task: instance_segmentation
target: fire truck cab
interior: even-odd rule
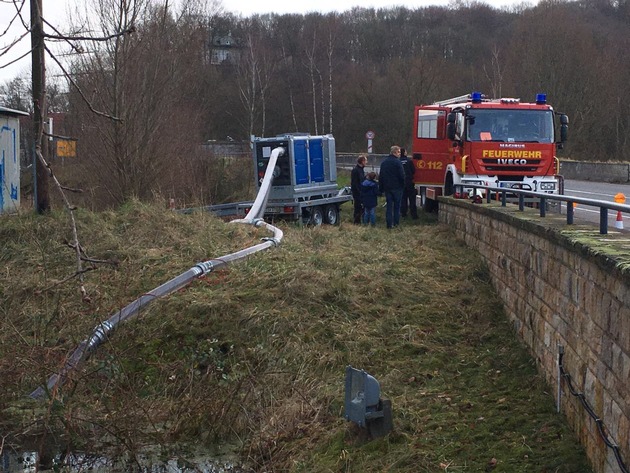
[[[437,196],[442,195],[452,195],[456,185],[466,183],[491,187],[503,187],[551,193],[562,193],[562,178],[559,174],[559,161],[555,155],[566,140],[568,128],[568,116],[556,112],[547,104],[545,94],[537,94],[535,102],[525,103],[513,98],[490,99],[478,92],[415,108],[412,156],[415,166],[414,182],[419,190],[425,210],[429,211],[437,209]],[[560,129],[559,140],[556,139],[556,129]]]

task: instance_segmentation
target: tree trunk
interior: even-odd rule
[[[43,133],[46,109],[45,62],[42,11],[42,0],[30,0],[31,18],[32,72],[33,105],[33,116],[34,150],[33,156],[36,180],[35,193],[35,203],[36,211],[41,214],[50,210],[48,171],[44,162],[39,157],[40,153],[45,159],[46,143],[46,138]]]

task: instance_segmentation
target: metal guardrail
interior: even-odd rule
[[[544,193],[511,188],[493,187],[469,184],[458,184],[454,186],[456,194],[467,194],[467,190],[472,189],[480,189],[485,191],[486,199],[488,203],[492,202],[492,195],[499,195],[502,206],[506,206],[508,202],[513,203],[517,203],[520,211],[523,211],[525,207],[525,201],[537,203],[540,213],[540,217],[545,217],[547,212],[547,205],[548,201],[564,202],[566,205],[566,223],[571,226],[574,222],[574,203],[598,207],[600,216],[599,223],[599,230],[600,234],[608,234],[608,211],[610,210],[625,213],[630,213],[630,205],[620,204],[613,202],[583,198],[572,196]]]

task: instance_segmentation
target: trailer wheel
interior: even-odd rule
[[[324,214],[325,219],[325,223],[329,224],[334,226],[339,224],[339,207],[335,204],[330,204],[326,206]]]
[[[309,224],[313,226],[321,226],[324,221],[324,214],[322,209],[323,208],[319,206],[311,207]]]

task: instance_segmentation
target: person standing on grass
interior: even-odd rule
[[[405,183],[402,197],[400,213],[404,219],[407,215],[408,210],[412,219],[418,219],[416,199],[416,191],[414,183],[414,179],[415,167],[413,161],[409,159],[404,148],[401,148],[401,153],[400,160],[403,166],[405,174]]]
[[[399,225],[400,217],[400,208],[405,181],[405,173],[402,164],[399,159],[401,152],[399,146],[395,145],[391,147],[389,156],[381,163],[379,177],[379,189],[380,193],[385,195],[386,201],[386,225],[389,230]]]
[[[376,224],[376,209],[378,202],[378,192],[379,194],[378,184],[376,181],[376,173],[374,172],[367,173],[366,178],[362,184],[361,189],[361,200],[364,208],[363,219],[363,224],[370,224],[374,227]]]
[[[364,168],[367,163],[367,157],[364,155],[360,155],[357,159],[357,163],[351,172],[351,191],[353,198],[354,209],[353,220],[354,224],[360,224],[361,222],[363,211],[363,207],[361,201],[361,186],[365,179],[365,172]]]

